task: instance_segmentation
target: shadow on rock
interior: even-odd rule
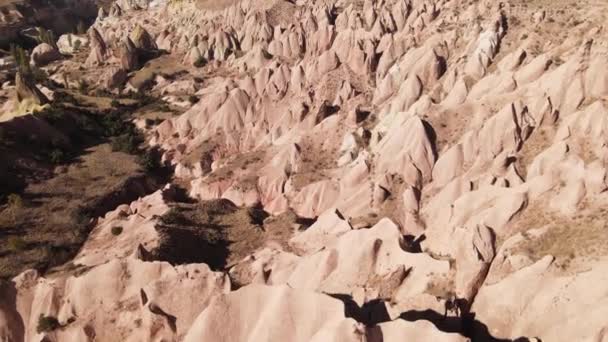
[[[504,339],[493,337],[486,324],[476,319],[475,313],[464,314],[463,317],[447,317],[432,310],[425,310],[421,311],[413,310],[401,313],[400,318],[409,321],[425,320],[431,322],[437,329],[447,333],[458,333],[476,342],[531,342],[532,340],[525,337],[521,337],[514,339]],[[534,339],[534,341],[540,341],[540,339]]]

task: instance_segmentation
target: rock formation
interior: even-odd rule
[[[58,49],[46,43],[42,43],[34,48],[31,55],[31,62],[36,66],[41,66],[46,65],[61,58],[62,57]]]
[[[34,104],[41,105],[45,104],[49,102],[48,98],[41,92],[32,80],[30,76],[26,75],[22,75],[19,71],[15,77],[15,94],[17,102],[28,101]]]
[[[172,181],[185,187],[188,199],[171,200],[172,186],[112,210],[95,221],[87,240],[70,264],[46,274],[28,270],[0,287],[0,336],[25,336],[25,340],[326,341],[601,341],[605,338],[607,241],[605,230],[608,178],[608,51],[604,28],[608,6],[592,1],[539,2],[447,1],[266,1],[245,0],[209,3],[120,1],[90,29],[87,65],[103,69],[89,76],[103,89],[126,87],[164,101],[175,114],[150,106],[135,120],[149,146],[161,151],[160,161],[174,172]],[[17,97],[44,103],[44,94],[17,74]],[[39,315],[56,317],[62,328],[51,332],[35,333]],[[125,230],[118,238],[107,232],[117,225]],[[189,217],[175,217],[180,210],[189,211]],[[183,249],[167,251],[172,242]],[[580,23],[569,11],[581,15]]]
[[[125,71],[135,70],[139,68],[139,58],[137,49],[131,39],[127,37],[120,47],[119,54],[120,62],[122,69],[127,70]]]
[[[110,53],[106,44],[103,38],[99,32],[96,28],[91,28],[89,31],[90,53],[86,61],[86,65],[92,66],[104,64],[109,57]]]
[[[151,36],[146,29],[144,29],[141,25],[137,25],[131,33],[129,37],[136,48],[148,50],[155,50],[158,48],[155,41]]]
[[[60,53],[65,54],[72,54],[85,48],[89,45],[88,38],[82,36],[69,33],[60,36],[57,42],[57,46]]]

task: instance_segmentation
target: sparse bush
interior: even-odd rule
[[[38,30],[38,35],[36,39],[37,39],[39,43],[45,43],[50,45],[55,48],[57,48],[55,37],[53,31],[44,29],[40,27],[36,30]]]
[[[78,83],[78,90],[83,93],[88,91],[88,85],[86,81],[84,80],[80,80]]]
[[[28,56],[26,51],[22,47],[11,44],[10,49],[11,54],[13,57],[19,71],[24,77],[31,74],[31,69]]]
[[[101,122],[104,132],[104,135],[107,137],[116,136],[124,133],[129,130],[129,125],[124,121],[120,112],[116,111],[112,111],[104,116]]]
[[[128,133],[111,138],[111,145],[112,151],[117,152],[119,151],[131,154],[137,153],[140,141],[139,137],[134,134]]]
[[[47,332],[53,331],[57,329],[61,326],[59,322],[56,317],[50,316],[45,316],[41,314],[39,317],[37,327],[36,329],[38,333]]]
[[[69,93],[62,91],[56,91],[55,94],[54,98],[55,106],[66,103],[77,103],[77,101],[75,97]],[[68,81],[67,76],[65,80],[64,78],[64,81]],[[67,85],[66,88],[68,88]]]
[[[110,103],[112,107],[120,107],[121,105],[121,104],[118,100],[114,99],[112,99],[111,103]]]
[[[64,152],[62,150],[58,149],[54,149],[50,152],[49,156],[49,160],[54,164],[59,164],[63,162],[64,162],[66,157]]]
[[[76,33],[80,35],[82,35],[86,34],[86,27],[83,21],[81,20],[80,20],[77,25],[76,28]]]
[[[47,84],[49,80],[49,77],[45,70],[38,68],[34,67],[32,68],[31,69],[31,75],[35,82],[38,83],[42,83]]]
[[[172,111],[169,105],[163,102],[157,105],[157,109],[162,112],[172,112]]]
[[[147,119],[146,120],[146,126],[149,127],[160,125],[164,120],[161,118],[157,118],[153,119],[149,118]]]
[[[24,202],[21,196],[13,193],[14,194],[9,194],[7,198],[7,201],[10,208],[17,209],[24,207]]]
[[[77,39],[77,41],[76,39],[73,45],[73,49],[74,51],[78,51],[81,47],[81,40]]]
[[[91,211],[83,207],[79,207],[75,210],[71,214],[73,221],[80,225],[84,225],[88,224],[91,219]]]
[[[269,216],[263,209],[259,208],[248,208],[247,210],[249,218],[250,218],[250,223],[258,225],[263,225],[264,220]]]
[[[69,88],[69,84],[68,75],[67,73],[63,73],[62,77],[63,79],[64,88],[67,89]]]
[[[197,104],[195,103],[199,102],[199,98],[198,97],[194,95],[190,95],[188,98],[188,101],[192,104]]]
[[[206,62],[205,58],[201,57],[200,56],[193,64],[194,66],[198,68],[205,66]]]
[[[27,243],[22,238],[18,237],[10,237],[8,240],[8,247],[11,251],[15,252],[24,250],[27,246]]]
[[[111,231],[112,235],[116,236],[120,235],[123,231],[123,227],[117,226],[115,226],[111,228]]]
[[[178,224],[183,223],[185,219],[182,214],[179,210],[175,208],[171,208],[165,215],[163,215],[161,219],[164,224]]]
[[[152,152],[148,151],[145,152],[139,156],[138,161],[139,164],[145,171],[150,172],[154,171],[160,168],[160,165],[157,159]]]
[[[51,125],[55,125],[61,123],[65,118],[66,113],[63,107],[52,105],[36,113],[36,115],[44,120]]]

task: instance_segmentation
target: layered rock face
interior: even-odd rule
[[[157,80],[154,90],[200,96],[200,100],[184,112],[147,131],[148,143],[163,151],[162,162],[174,167],[175,179],[188,186],[189,197],[199,201],[226,199],[238,206],[260,208],[275,217],[289,214],[310,225],[295,224],[290,235],[250,251],[247,257],[216,271],[203,264],[173,265],[146,257],[162,244],[157,218],[169,210],[164,190],[107,214],[98,222],[73,264],[78,268],[47,276],[28,271],[4,286],[0,310],[0,336],[10,340],[33,340],[320,341],[603,341],[606,335],[606,243],[607,136],[608,54],[603,23],[606,5],[586,2],[575,11],[587,19],[580,23],[558,11],[546,11],[535,2],[526,8],[517,1],[405,0],[304,2],[242,0],[208,7],[205,2],[146,6],[126,1],[89,31],[90,65],[111,64],[113,73],[141,68],[136,50],[163,50],[189,72],[201,69],[206,77],[202,85],[190,80]],[[63,327],[51,332],[35,332],[39,315],[56,316]],[[118,244],[107,231],[117,224],[125,229]],[[112,58],[109,46],[118,47],[119,59]]]

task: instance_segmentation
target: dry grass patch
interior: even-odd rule
[[[113,151],[105,144],[88,149],[81,159],[70,165],[57,167],[55,175],[49,179],[29,184],[20,196],[21,200],[19,205],[13,204],[0,207],[0,274],[0,278],[9,278],[28,268],[46,269],[66,262],[77,250],[86,237],[89,220],[95,215],[99,215],[132,197],[142,195],[156,185],[146,183],[135,156]]]
[[[511,254],[523,254],[529,256],[533,261],[537,261],[550,254],[556,258],[555,265],[564,272],[574,265],[581,265],[608,255],[608,208],[587,207],[572,217],[566,217],[548,214],[541,209],[540,204],[534,209],[528,209],[523,220],[519,222],[519,227],[526,239],[511,250]],[[534,238],[525,233],[527,229],[532,229],[545,227],[546,232],[538,237]]]

